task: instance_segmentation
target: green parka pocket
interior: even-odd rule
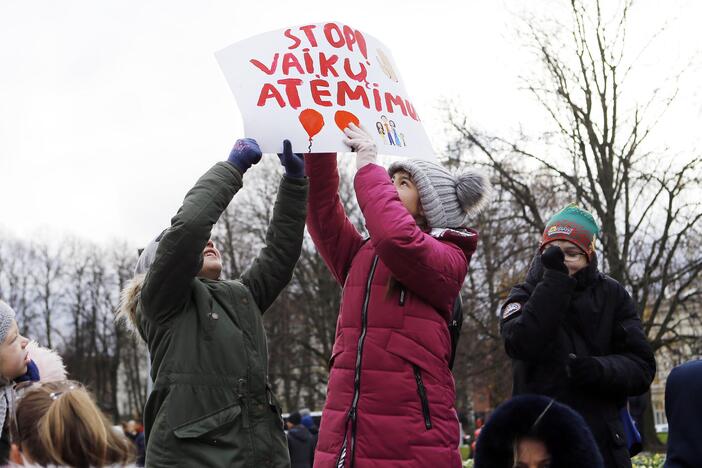
[[[185,423],[173,428],[173,433],[176,438],[181,439],[197,439],[202,442],[208,443],[214,445],[238,445],[237,440],[239,431],[235,426],[241,414],[241,407],[237,404],[219,410],[213,413]]]

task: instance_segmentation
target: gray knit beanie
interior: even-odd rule
[[[470,170],[466,170],[453,174],[449,170],[438,164],[427,160],[399,160],[391,164],[387,172],[392,176],[396,171],[404,171],[409,173],[418,191],[421,205],[428,224],[430,228],[462,228],[468,225],[470,217],[478,213],[488,202],[492,190],[489,178],[481,172]]]
[[[15,313],[13,309],[5,302],[0,300],[0,344],[4,341],[12,326],[13,322],[15,318]]]
[[[144,248],[140,255],[135,268],[134,275],[136,276],[141,274],[145,274],[153,263],[159,242],[167,230],[164,230]]]

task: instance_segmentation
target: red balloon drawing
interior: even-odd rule
[[[308,152],[311,151],[312,138],[323,128],[324,124],[324,119],[321,113],[313,109],[304,109],[299,115],[299,120],[302,125],[308,134],[310,144],[308,148]]]
[[[344,110],[340,110],[335,113],[335,122],[339,129],[343,132],[345,128],[350,124],[348,123],[353,123],[357,126],[359,126],[359,119],[352,113]]]

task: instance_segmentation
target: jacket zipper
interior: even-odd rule
[[[373,261],[367,280],[364,299],[362,310],[362,327],[357,346],[357,354],[355,367],[354,390],[354,394],[348,418],[351,422],[350,455],[350,467],[353,468],[354,464],[357,412],[357,407],[360,396],[360,383],[362,355],[363,347],[367,331],[367,319],[368,307],[370,299],[371,285],[379,258],[376,254]],[[346,437],[344,435],[344,443],[338,458],[337,466],[345,459]]]
[[[400,291],[399,304],[400,306],[404,306],[405,302],[406,291],[404,287],[401,287]]]
[[[420,369],[418,366],[413,364],[414,375],[422,408],[422,411],[424,419],[424,423],[427,430],[431,429],[432,427],[430,416],[428,399],[426,394],[426,390],[421,376]]]

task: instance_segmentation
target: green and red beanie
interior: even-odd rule
[[[577,246],[591,259],[594,253],[596,237],[600,229],[592,215],[588,212],[578,207],[574,203],[567,206],[550,218],[547,223],[542,236],[541,248],[552,241],[559,240],[569,241]]]

